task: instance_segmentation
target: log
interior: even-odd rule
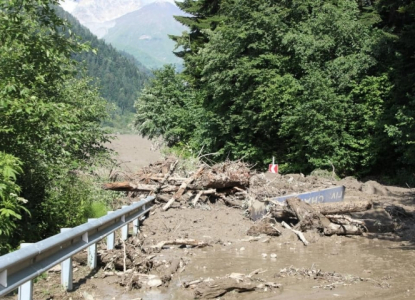
[[[340,215],[326,215],[326,217],[332,222],[341,225],[357,225],[364,226],[364,222],[359,220],[352,219],[350,216]]]
[[[180,177],[171,177],[171,174],[167,179],[167,181],[171,181],[182,182],[186,180],[188,178]],[[158,175],[147,177],[151,180],[160,182],[161,181],[164,179],[164,176],[161,174]]]
[[[177,160],[171,164],[169,170],[169,172],[165,174],[164,178],[161,181],[154,189],[153,193],[156,194],[157,194],[161,191],[162,187],[170,176],[171,176],[178,162],[178,160]]]
[[[130,182],[116,182],[112,183],[107,183],[102,185],[103,190],[124,191],[136,191],[149,192],[153,192],[157,187],[156,185],[140,184],[134,184]],[[160,192],[166,193],[171,192],[177,191],[179,189],[177,186],[173,186],[167,185],[168,186],[161,187]]]
[[[179,189],[167,203],[163,206],[163,210],[166,211],[172,204],[175,201],[182,196],[182,195],[186,189],[188,184],[192,183],[203,171],[205,167],[205,165],[202,165],[195,174],[193,174],[190,178],[183,182],[179,188]]]
[[[297,230],[295,230],[285,222],[284,221],[280,224],[282,224],[282,226],[294,232],[303,243],[306,247],[309,243],[304,236],[303,233]]]
[[[229,206],[238,208],[243,209],[243,203],[240,201],[233,200],[221,193],[216,193],[217,196],[225,202],[225,204]]]
[[[294,213],[299,222],[293,229],[296,230],[305,231],[309,229],[316,229],[322,232],[326,235],[359,235],[363,233],[363,231],[360,227],[352,225],[340,225],[332,223],[328,218],[315,209],[309,204],[300,200],[299,198],[288,198],[287,201],[287,205],[290,210]]]
[[[217,281],[201,282],[203,283],[198,284],[195,290],[195,299],[201,298],[206,299],[214,299],[219,297],[231,291],[244,292],[254,291],[256,287],[252,283],[238,282],[233,279],[229,278],[225,278]]]
[[[175,274],[180,265],[181,259],[174,259],[171,263],[170,265],[161,277],[161,279],[165,285],[167,283],[171,280],[173,274]]]
[[[135,186],[133,183],[129,182],[114,182],[112,183],[107,183],[102,185],[102,187],[104,190],[123,191],[133,191],[135,187]]]
[[[157,244],[153,246],[150,247],[153,248],[158,248],[160,249],[167,245],[171,245],[188,246],[198,247],[199,248],[209,246],[209,244],[205,242],[192,239],[175,239],[177,240],[163,241],[162,241]]]
[[[371,209],[373,207],[373,203],[368,200],[366,201],[340,202],[330,203],[310,204],[315,210],[324,215],[349,214],[347,213],[360,212],[365,211]],[[271,213],[273,217],[281,219],[295,217],[295,214],[286,206],[276,205],[271,208]]]
[[[209,189],[211,190],[200,191],[195,197],[192,203],[194,207],[197,203],[199,199],[202,195],[214,194],[216,193],[216,189]]]

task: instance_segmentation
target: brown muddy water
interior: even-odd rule
[[[175,276],[168,288],[143,291],[138,291],[120,294],[120,290],[112,285],[97,286],[95,299],[135,299],[140,298],[148,300],[193,299],[193,291],[184,289],[181,282],[202,278],[224,277],[226,274],[237,273],[247,274],[261,267],[265,272],[260,275],[261,279],[284,284],[282,288],[267,292],[229,293],[220,299],[377,299],[415,299],[415,252],[413,247],[406,247],[405,243],[375,238],[359,237],[355,238],[341,237],[330,238],[322,238],[316,243],[306,247],[296,241],[279,242],[277,238],[272,239],[269,243],[253,242],[228,242],[226,246],[218,245],[205,249],[176,249],[164,250],[163,254],[166,258],[178,250],[187,252],[191,259],[184,272]],[[315,279],[296,276],[278,277],[280,270],[291,266],[296,268],[319,269],[323,271],[340,273],[344,276],[357,276],[365,280],[356,283],[335,285],[332,289],[321,287],[326,284]],[[277,254],[277,258],[270,258],[273,253]]]

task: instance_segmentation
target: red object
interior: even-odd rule
[[[278,164],[269,164],[269,172],[272,173],[278,173]]]

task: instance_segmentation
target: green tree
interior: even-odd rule
[[[81,73],[77,74],[76,63],[72,58],[72,54],[89,48],[78,42],[76,38],[65,33],[66,22],[56,16],[53,5],[59,5],[57,0],[40,0],[36,1],[14,0],[0,1],[0,150],[21,160],[23,172],[17,179],[17,184],[22,187],[21,196],[29,201],[27,207],[31,213],[31,217],[24,216],[21,221],[27,225],[17,227],[14,233],[14,244],[21,239],[36,240],[51,234],[47,226],[39,229],[38,224],[47,212],[42,210],[41,204],[54,186],[50,184],[54,179],[66,176],[68,171],[90,165],[100,156],[105,155],[106,149],[101,145],[108,140],[100,126],[100,122],[106,115],[106,101],[100,97],[96,88],[91,88],[90,80]]]
[[[199,51],[209,42],[209,31],[215,30],[217,27],[224,19],[220,12],[222,0],[185,0],[184,2],[175,2],[181,10],[189,14],[186,16],[175,16],[175,19],[190,29],[187,31],[183,32],[181,36],[170,36],[170,38],[176,42],[176,56],[183,58],[185,67],[182,73],[190,75],[186,78],[192,81],[192,85],[197,85],[200,78],[200,73],[203,67],[200,63],[198,56]]]
[[[415,167],[415,57],[415,1],[411,0],[397,1],[385,0],[381,0],[377,2],[377,7],[382,20],[379,26],[381,26],[389,37],[388,42],[381,46],[385,48],[388,59],[386,62],[389,67],[389,75],[393,84],[392,97],[387,104],[387,113],[385,117],[385,128],[390,140],[388,161],[392,163],[394,167],[403,167],[413,171]]]
[[[188,84],[181,75],[176,74],[173,65],[166,65],[163,69],[155,71],[155,77],[151,82],[142,92],[135,105],[136,110],[135,125],[142,135],[151,138],[162,137],[170,146],[181,142],[187,142],[196,129],[197,125],[200,121],[199,117],[201,117],[200,108],[198,104],[198,93],[191,89]]]
[[[371,138],[377,134],[376,122],[370,125],[364,121],[368,114],[377,119],[383,112],[381,96],[375,99],[375,113],[371,112],[372,105],[361,98],[364,89],[371,89],[367,85],[381,82],[383,77],[367,78],[376,62],[371,51],[379,34],[369,26],[357,21],[360,13],[355,1],[225,1],[222,11],[228,18],[224,25],[216,29],[207,45],[200,53],[204,67],[202,75],[208,94],[204,104],[207,109],[219,116],[218,131],[210,133],[218,138],[215,148],[232,157],[244,157],[253,161],[264,161],[273,154],[290,164],[292,170],[309,170],[333,163],[338,170],[345,172],[367,169],[374,161],[376,149]]]

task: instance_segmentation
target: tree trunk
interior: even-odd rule
[[[363,233],[363,231],[360,227],[352,225],[341,225],[332,223],[329,219],[319,212],[319,211],[309,204],[297,198],[288,198],[287,201],[287,205],[290,210],[294,213],[299,222],[293,229],[302,231],[306,231],[310,229],[316,229],[326,235],[332,235],[336,234],[341,235],[358,235]]]
[[[354,212],[358,212],[365,211],[371,209],[373,205],[371,201],[355,201],[353,202],[341,202],[329,203],[311,204],[311,207],[320,213],[324,215],[333,214],[346,214]],[[286,206],[273,206],[271,209],[271,214],[276,218],[286,218],[295,217],[295,214]]]

